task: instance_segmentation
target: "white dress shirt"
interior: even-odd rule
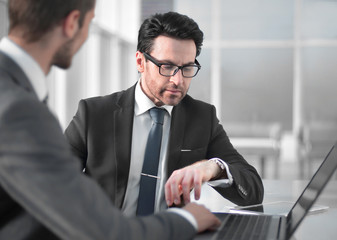
[[[142,168],[143,167],[144,157],[148,134],[152,126],[152,120],[148,110],[156,106],[143,92],[140,86],[140,81],[138,81],[135,91],[135,101],[133,129],[132,140],[130,169],[125,199],[122,210],[126,216],[133,216],[136,214],[139,191],[139,186]],[[163,132],[157,177],[155,209],[153,210],[156,212],[167,209],[164,193],[164,186],[167,178],[166,170],[167,148],[169,140],[169,135],[171,119],[171,113],[174,106],[163,106],[167,111],[164,116]],[[193,226],[197,231],[198,226],[196,221],[192,214],[182,209],[172,208],[168,211],[172,211],[186,218]]]
[[[0,50],[13,60],[15,62],[16,62],[26,75],[32,85],[34,90],[38,97],[41,102],[47,97],[46,77],[43,71],[40,66],[28,53],[15,43],[8,38],[9,37],[4,37],[0,42]]]
[[[147,140],[152,124],[152,120],[148,110],[156,106],[142,91],[140,85],[140,81],[138,81],[135,91],[135,101],[134,116],[132,140],[130,169],[127,189],[124,203],[122,209],[125,214],[129,216],[135,215],[136,213],[139,191],[139,185]],[[167,145],[168,145],[171,120],[171,113],[174,106],[163,106],[167,111],[164,116],[163,133],[157,177],[158,177],[156,188],[156,193],[155,212],[167,209],[164,193],[164,186],[167,178],[166,173]]]

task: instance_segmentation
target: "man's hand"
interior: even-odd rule
[[[206,230],[214,230],[218,227],[219,227],[221,223],[220,220],[207,209],[203,206],[195,203],[189,203],[182,209],[184,209],[192,214],[196,220],[198,225],[198,232],[202,232]]]
[[[184,203],[186,204],[190,202],[190,192],[194,187],[195,197],[197,201],[200,197],[201,191],[201,187],[202,183],[210,180],[215,177],[219,174],[221,170],[219,166],[215,163],[207,160],[203,160],[194,164],[178,170],[174,171],[170,177],[167,181],[165,185],[165,196],[168,207],[174,203],[176,205],[181,205],[181,195],[183,195]]]

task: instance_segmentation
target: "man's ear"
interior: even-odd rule
[[[63,25],[63,33],[64,33],[66,37],[71,38],[75,37],[74,36],[77,32],[79,28],[79,24],[80,12],[79,10],[73,10],[68,14],[64,20]]]
[[[145,58],[143,54],[139,51],[137,51],[136,54],[136,63],[138,72],[142,73],[143,71],[144,73],[144,66]]]

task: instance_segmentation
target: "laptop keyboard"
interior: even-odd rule
[[[272,216],[262,215],[248,215],[232,214],[228,214],[224,220],[222,225],[216,234],[214,239],[219,240],[223,239],[240,240],[256,240],[254,239],[260,240],[266,238],[267,230],[271,221]]]

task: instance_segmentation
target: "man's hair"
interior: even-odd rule
[[[29,42],[34,42],[38,40],[48,32],[61,23],[64,18],[73,10],[80,10],[79,26],[82,27],[85,15],[89,11],[94,7],[96,0],[9,0],[8,9],[10,23],[9,32],[10,32],[17,27],[24,29],[24,39]]]
[[[203,38],[203,32],[199,28],[198,24],[192,19],[185,15],[180,14],[175,12],[168,12],[163,14],[156,14],[145,20],[144,21],[139,29],[138,38],[137,51],[149,53],[153,50],[152,49],[155,38],[161,35],[171,37],[177,39],[181,39],[194,40],[196,47],[196,56],[200,55]]]

